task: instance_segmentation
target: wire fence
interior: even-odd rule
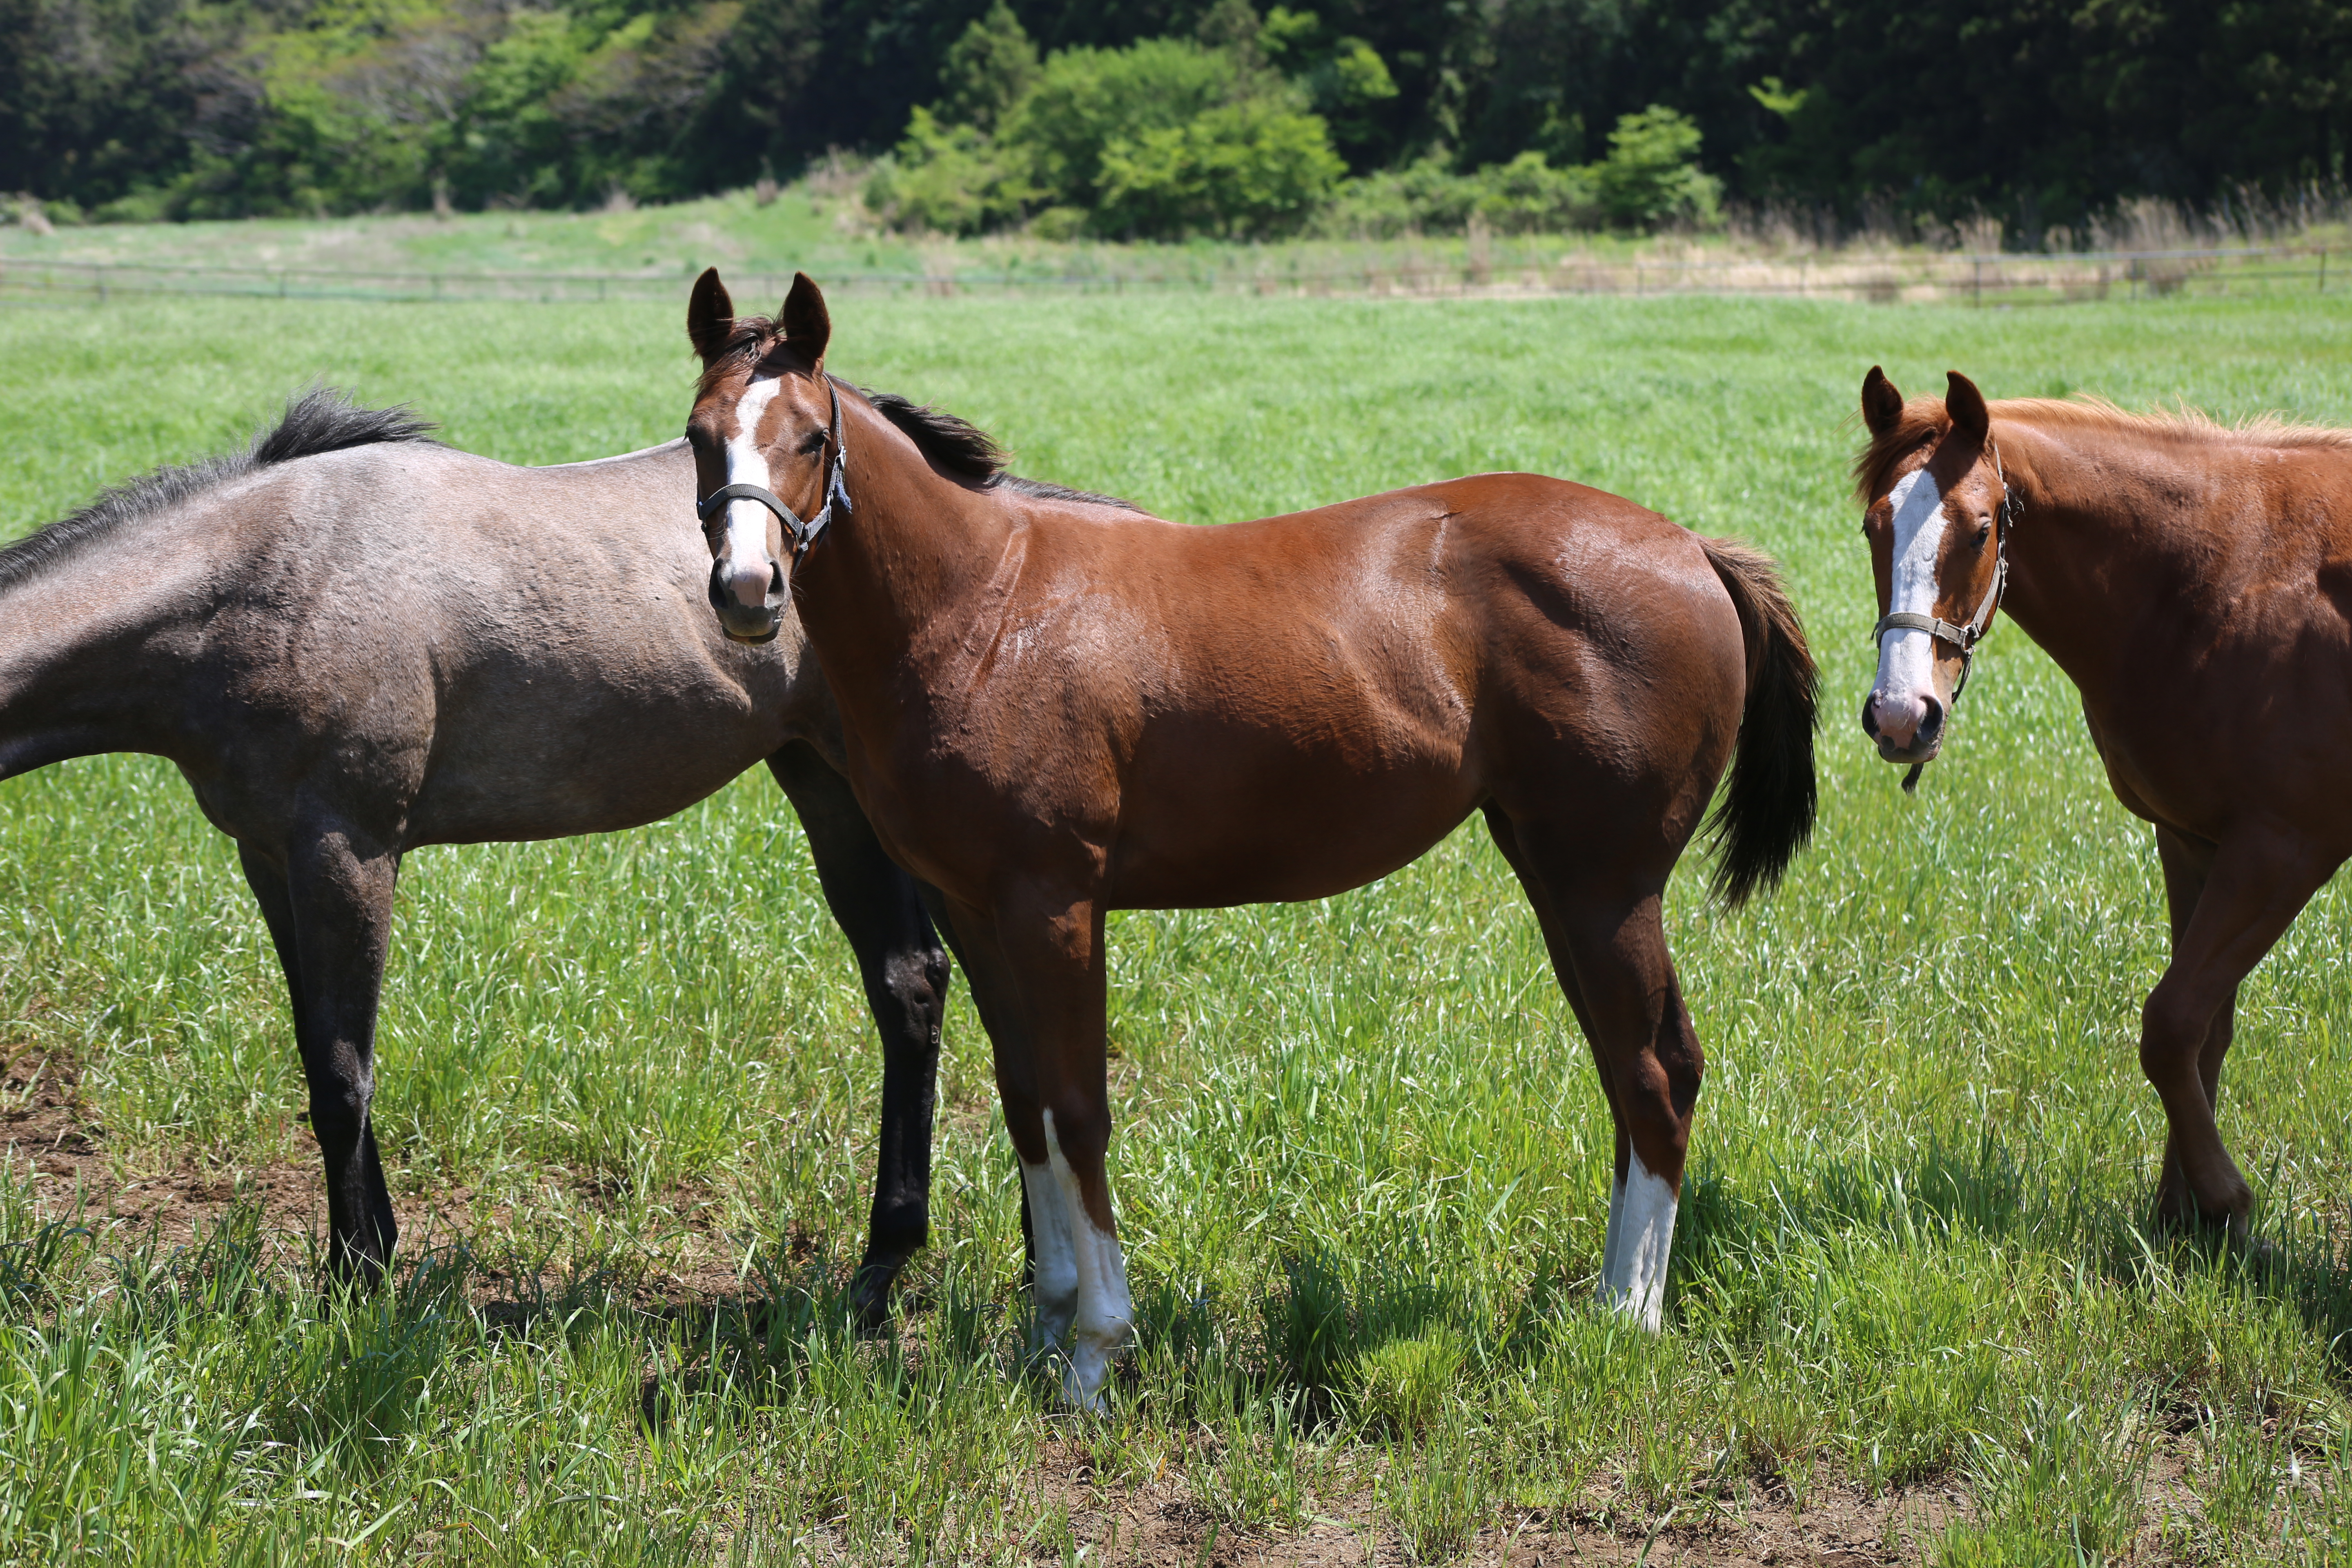
[[[1546,242],[1475,237],[1444,256],[1391,247],[1352,259],[1344,255],[1235,251],[1160,258],[1086,256],[1081,263],[962,265],[956,259],[929,259],[921,271],[823,270],[818,279],[830,290],[932,295],[1183,291],[1306,297],[1506,298],[1552,295],[1753,295],[2004,307],[2097,300],[2327,292],[2330,251],[2307,246],[2050,254],[1888,253],[1630,259],[1602,258]],[[679,273],[327,269],[0,259],[0,301],[109,300],[117,295],[179,295],[423,302],[677,300],[687,286]],[[730,286],[755,296],[783,292],[788,274],[733,272]]]

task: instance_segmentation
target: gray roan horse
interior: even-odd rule
[[[860,1317],[879,1319],[891,1279],[926,1238],[934,1083],[949,969],[916,883],[885,857],[839,770],[839,721],[794,620],[759,647],[725,638],[707,604],[708,552],[681,516],[695,497],[695,462],[684,441],[596,461],[531,469],[447,449],[402,410],[368,410],[313,391],[244,452],[143,477],[0,552],[0,780],[72,757],[114,752],[157,753],[180,766],[210,821],[233,837],[286,973],[327,1185],[333,1273],[363,1281],[380,1277],[398,1234],[370,1121],[375,1023],[397,872],[403,852],[422,845],[542,838],[625,828],[679,812],[764,758],[801,816],[831,910],[853,945],[885,1049],[884,1100],[869,1243],[855,1289]]]

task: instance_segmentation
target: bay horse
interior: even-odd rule
[[[1878,670],[1861,721],[1885,760],[1919,768],[1939,754],[1974,644],[2004,612],[2074,680],[2112,790],[2126,808],[2152,824],[2169,911],[2172,959],[2145,1004],[2139,1059],[2168,1120],[2156,1210],[2168,1222],[2220,1221],[2242,1237],[2252,1194],[2221,1141],[2214,1118],[2239,985],[2352,850],[2352,432],[2265,422],[2228,428],[2193,414],[2141,416],[2095,400],[1988,400],[1964,374],[1949,372],[1945,398],[1909,401],[1874,366],[1860,398],[1870,438],[1854,468],[1881,605]]]
[[[679,812],[763,759],[801,817],[830,910],[852,945],[885,1053],[883,1107],[869,1238],[852,1296],[862,1319],[878,1319],[892,1279],[927,1237],[934,1085],[950,969],[915,882],[886,857],[846,784],[833,701],[795,623],[758,648],[717,635],[706,600],[707,561],[674,520],[695,495],[695,464],[683,441],[598,461],[525,468],[446,448],[404,410],[361,408],[321,390],[301,397],[245,451],[139,478],[0,552],[0,779],[93,752],[154,752],[179,765],[210,822],[232,837],[283,967],[327,1185],[330,1269],[342,1279],[380,1278],[398,1235],[371,1121],[377,1009],[401,857],[418,846],[548,837],[627,828]]]
[[[894,421],[823,369],[832,327],[820,289],[798,276],[777,320],[739,320],[715,269],[692,292],[688,330],[706,369],[689,417],[720,620],[730,637],[761,637],[793,608],[835,691],[851,784],[889,853],[941,893],[992,1043],[1001,1100],[1028,1200],[1038,1341],[1064,1351],[1065,1397],[1096,1408],[1109,1357],[1131,1333],[1132,1310],[1107,1178],[1105,913],[1115,908],[1194,908],[1327,897],[1399,869],[1479,810],[1534,906],[1558,979],[1591,1047],[1615,1122],[1615,1173],[1598,1292],[1647,1328],[1660,1328],[1672,1233],[1703,1059],[1666,946],[1660,909],[1667,878],[1734,756],[1715,887],[1733,905],[1780,875],[1811,827],[1814,669],[1797,619],[1765,558],[1586,487],[1529,475],[1485,475],[1257,521],[1206,529],[1158,521],[1119,502],[1007,488],[993,444],[960,420]]]

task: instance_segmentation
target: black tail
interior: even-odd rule
[[[1727,789],[1707,826],[1719,853],[1711,885],[1725,905],[1737,908],[1759,889],[1778,882],[1813,829],[1817,795],[1813,757],[1817,675],[1802,627],[1770,558],[1740,542],[1702,538],[1700,543],[1737,608],[1748,653],[1748,694]]]

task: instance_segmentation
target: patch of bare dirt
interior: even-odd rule
[[[131,1229],[170,1246],[193,1242],[237,1207],[257,1207],[264,1230],[308,1237],[322,1249],[326,1233],[326,1211],[320,1168],[302,1139],[297,1155],[251,1164],[207,1163],[187,1150],[166,1168],[136,1168],[110,1142],[108,1131],[80,1095],[80,1068],[68,1056],[53,1049],[20,1052],[9,1059],[0,1079],[0,1146],[31,1173],[35,1200],[43,1215]],[[412,1224],[443,1231],[471,1212],[471,1193],[459,1186],[425,1200],[404,1199],[401,1215],[404,1237]]]
[[[1679,1504],[1659,1518],[1582,1510],[1520,1510],[1478,1531],[1463,1548],[1460,1562],[1486,1568],[1566,1568],[1574,1564],[1646,1564],[1652,1567],[1727,1568],[1737,1563],[1790,1568],[1868,1568],[1920,1563],[1934,1534],[1968,1510],[1957,1489],[1927,1488],[1873,1496],[1854,1489],[1816,1487],[1801,1509],[1790,1497],[1744,1487],[1737,1499]],[[1041,1453],[1035,1485],[1042,1500],[1066,1508],[1073,1538],[1107,1568],[1328,1568],[1412,1561],[1403,1542],[1375,1513],[1369,1491],[1348,1500],[1318,1499],[1310,1522],[1298,1531],[1246,1530],[1218,1520],[1178,1476],[1131,1488],[1097,1486],[1084,1444],[1048,1444]]]

